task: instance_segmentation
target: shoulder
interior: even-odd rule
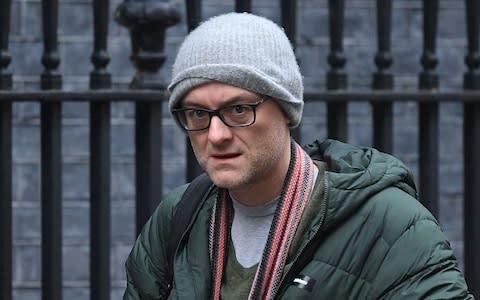
[[[430,229],[426,232],[417,232],[417,234],[428,234],[428,231],[433,231],[441,233],[441,231],[437,221],[434,217],[418,200],[402,190],[395,187],[389,187],[372,196],[365,204],[359,212],[362,215],[369,218],[381,227],[381,235],[387,244],[392,245],[407,232],[424,225]],[[429,236],[424,237],[429,239]]]
[[[151,255],[153,259],[158,258],[158,254],[160,252],[160,245],[164,245],[170,231],[170,226],[174,213],[176,205],[180,200],[188,185],[182,185],[167,193],[161,200],[159,204],[145,224],[134,246],[134,250],[138,247],[140,252],[145,252],[146,255]],[[141,245],[141,247],[137,246]]]
[[[160,203],[157,208],[157,210],[159,210],[163,213],[171,214],[174,213],[175,209],[176,206],[181,199],[183,195],[187,189],[189,185],[190,184],[184,184],[173,189],[163,196]]]
[[[145,224],[136,240],[130,253],[125,263],[127,279],[127,287],[125,293],[125,297],[130,298],[137,298],[148,295],[154,298],[158,297],[158,291],[165,289],[168,282],[168,276],[167,264],[168,260],[165,246],[168,240],[168,234],[173,213],[173,209],[185,190],[186,186],[182,186],[173,190],[164,196],[160,203]]]

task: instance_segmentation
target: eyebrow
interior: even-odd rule
[[[240,94],[227,99],[217,108],[220,108],[239,103],[245,103],[245,100],[247,100],[246,98],[250,96],[252,94]],[[198,108],[212,109],[194,102],[196,101],[193,99],[184,99],[183,102],[182,106],[187,107],[200,107]],[[257,98],[260,98],[261,96],[257,94],[253,94],[257,97],[252,101],[258,100]],[[246,102],[247,104],[249,101]]]

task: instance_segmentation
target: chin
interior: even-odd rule
[[[241,177],[235,176],[231,176],[233,175],[228,173],[230,172],[215,172],[211,173],[208,173],[210,177],[216,186],[221,187],[219,188],[232,189],[237,188],[243,185],[244,181]]]
[[[237,186],[236,182],[235,182],[231,180],[227,180],[220,178],[212,178],[211,176],[212,180],[217,187],[227,189],[231,189]]]

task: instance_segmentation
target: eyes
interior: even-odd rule
[[[189,107],[174,109],[172,111],[180,125],[187,131],[197,131],[209,128],[213,116],[219,117],[223,122],[225,124],[230,127],[244,127],[252,125],[255,121],[256,117],[256,110],[257,106],[268,100],[268,97],[262,96],[257,102],[251,103],[235,104],[226,106],[213,110],[202,108]]]
[[[245,105],[233,105],[235,106],[227,107],[226,108],[231,110],[233,114],[240,115],[246,113],[250,108],[249,106]]]
[[[218,111],[219,114],[223,116],[224,115],[234,117],[240,117],[244,115],[249,113],[252,109],[251,105],[243,104],[235,104],[237,105],[232,105],[221,108]],[[212,110],[203,109],[199,108],[191,108],[187,110],[187,117],[194,119],[201,119],[208,118]]]
[[[210,116],[207,110],[199,109],[189,109],[187,112],[187,116],[188,118],[197,119],[202,119]]]

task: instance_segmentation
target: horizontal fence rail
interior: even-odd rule
[[[32,102],[40,105],[41,223],[42,276],[41,289],[42,299],[62,299],[62,134],[63,103],[68,102],[83,102],[89,104],[89,139],[90,275],[89,287],[91,299],[110,299],[111,215],[111,104],[119,102],[134,103],[135,197],[135,230],[137,235],[163,195],[162,153],[167,145],[162,144],[162,111],[168,99],[165,80],[159,72],[167,58],[165,47],[166,29],[180,22],[180,14],[176,5],[166,2],[140,1],[123,1],[115,11],[115,20],[129,31],[131,42],[131,60],[136,70],[129,89],[112,89],[112,75],[107,71],[110,60],[108,49],[109,0],[93,0],[93,42],[88,90],[62,91],[65,79],[60,70],[58,34],[58,0],[41,0],[43,46],[41,61],[43,69],[38,78],[40,90],[13,90],[14,76],[7,70],[12,59],[8,49],[9,44],[11,0],[1,0],[0,5],[0,276],[0,300],[12,299],[12,177],[13,161],[12,152],[13,108],[15,104]],[[394,83],[392,44],[392,0],[375,0],[376,39],[377,45],[372,62],[375,70],[371,75],[371,89],[351,89],[350,75],[346,70],[348,53],[345,46],[345,16],[349,3],[343,0],[324,0],[324,8],[328,13],[326,19],[328,47],[326,55],[325,85],[322,89],[315,87],[306,91],[304,97],[306,103],[324,103],[326,107],[326,118],[327,137],[348,140],[349,104],[360,102],[371,103],[373,145],[381,151],[393,153],[393,109],[396,104],[412,102],[418,106],[418,149],[420,200],[438,218],[439,188],[438,180],[439,140],[439,109],[441,104],[451,102],[463,104],[463,180],[464,266],[467,281],[474,295],[480,297],[480,176],[480,55],[479,51],[480,3],[475,0],[465,0],[466,45],[465,62],[466,71],[463,75],[463,90],[443,90],[439,83],[437,48],[439,0],[420,0],[422,12],[422,46],[418,74],[414,74],[418,89],[400,90]],[[299,8],[296,1],[280,0],[278,4],[280,8],[279,24],[284,28],[297,55],[302,34],[297,26]],[[189,32],[201,23],[204,8],[201,0],[190,0],[185,3],[185,29]],[[201,172],[189,143],[185,138],[186,155],[185,177],[188,182]],[[236,0],[234,9],[238,12],[252,12],[252,1]],[[299,128],[292,131],[292,137],[302,142]],[[300,65],[310,63],[300,60]]]
[[[461,102],[480,103],[480,90],[452,91],[401,91],[383,90],[361,91],[307,91],[304,95],[305,102],[336,102],[340,101],[349,102],[381,102],[385,101],[406,102]],[[126,102],[130,101],[139,102],[159,102],[166,101],[168,95],[165,91],[151,90],[100,90],[73,91],[47,91],[25,92],[10,91],[0,90],[0,101],[11,102],[40,102],[44,101],[81,102],[90,102],[103,101],[107,100],[111,102]]]

